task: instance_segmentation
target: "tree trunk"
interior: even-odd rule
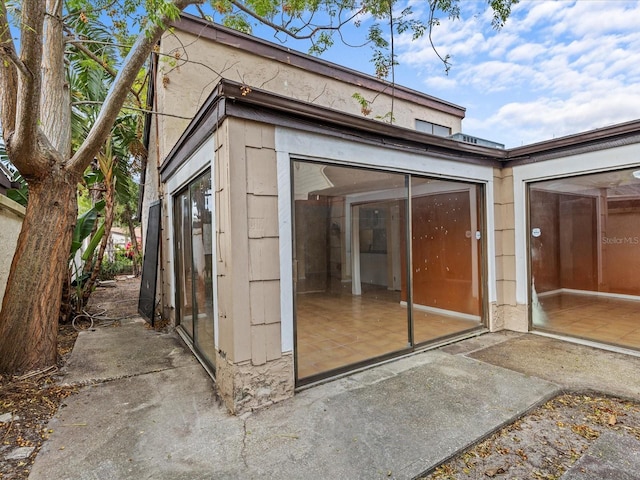
[[[141,257],[140,252],[140,248],[138,243],[134,224],[132,218],[132,213],[128,203],[125,207],[125,214],[130,235],[131,241],[132,246],[134,254],[133,263],[133,272],[136,277],[141,274],[139,262]]]
[[[72,233],[77,217],[76,187],[78,178],[55,166],[47,177],[29,180],[29,201],[11,268],[0,316],[0,372],[13,374],[45,368],[57,363],[57,335],[62,286],[66,276]]]

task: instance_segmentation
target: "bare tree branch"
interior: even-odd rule
[[[338,25],[332,26],[315,26],[311,28],[312,25],[310,22],[306,22],[303,28],[294,31],[282,25],[279,25],[260,15],[245,6],[244,4],[237,0],[230,0],[231,3],[237,8],[248,15],[279,32],[281,32],[294,39],[299,40],[306,40],[315,36],[319,31],[338,31],[346,24],[351,22],[354,18],[363,13],[364,8],[361,8],[347,18],[339,21]],[[296,32],[303,30],[305,26],[312,29],[303,35]]]
[[[200,5],[196,5],[196,8],[202,19],[209,21],[211,20],[210,16],[206,15]]]
[[[170,18],[164,18],[160,24],[153,25],[148,31],[140,33],[135,43],[126,58],[106,97],[103,107],[87,137],[81,146],[69,161],[69,167],[75,171],[81,172],[86,168],[98,152],[107,137],[116,118],[130,90],[130,86],[137,76],[139,71],[163,33],[166,27],[162,24],[170,24]],[[192,0],[175,0],[174,4],[180,11],[190,4],[199,2]]]
[[[22,5],[21,32],[20,41],[21,53],[20,57],[25,69],[19,69],[19,79],[17,93],[17,102],[15,130],[11,139],[7,144],[7,148],[14,152],[20,152],[20,156],[14,155],[11,159],[25,177],[37,173],[34,163],[38,162],[37,151],[37,144],[32,140],[42,138],[39,125],[41,101],[40,95],[42,79],[40,70],[43,52],[42,32],[46,8],[43,0],[25,0]]]
[[[442,57],[435,45],[432,38],[433,28],[439,22],[435,17],[435,13],[437,6],[437,2],[434,0],[430,0],[429,16],[428,21],[428,39],[432,49],[438,57],[443,63],[445,67],[445,73],[448,74],[450,70],[451,66],[449,59],[449,55],[445,55],[445,57]]]
[[[0,122],[3,128],[3,133],[5,140],[12,134],[15,129],[15,119],[17,107],[17,70],[20,66],[24,67],[17,55],[9,26],[5,1],[0,2]]]
[[[158,116],[163,116],[175,118],[188,120],[192,120],[194,117],[189,117],[172,114],[166,113],[162,113],[152,110],[147,109],[128,106],[124,106],[120,109],[126,110],[130,110],[139,112],[146,113]],[[74,102],[71,104],[75,106],[80,105],[102,105],[104,102],[96,101],[80,101]]]

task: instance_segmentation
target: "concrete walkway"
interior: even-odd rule
[[[84,385],[77,394],[70,397],[49,424],[53,432],[36,459],[29,479],[172,479],[412,479],[548,399],[565,390],[597,390],[640,400],[640,358],[607,352],[534,335],[508,333],[488,334],[442,348],[408,357],[297,393],[294,398],[242,417],[231,417],[215,398],[213,383],[175,334],[162,334],[145,328],[142,321],[132,321],[117,328],[107,327],[80,333],[63,382]],[[580,470],[572,472],[571,480],[585,479]],[[633,469],[640,472],[640,459],[636,457]],[[583,460],[604,462],[602,455]],[[604,466],[615,469],[615,458]]]

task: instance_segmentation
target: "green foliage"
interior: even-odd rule
[[[395,118],[392,111],[390,111],[382,115],[377,115],[375,118],[378,120],[388,123],[392,124],[395,120]]]
[[[99,211],[104,208],[104,202],[101,202],[86,212],[82,215],[78,217],[73,233],[72,243],[70,253],[70,260],[73,260],[77,252],[81,247],[83,242],[92,232],[98,219]]]
[[[316,55],[320,55],[334,44],[333,38],[329,32],[323,32],[318,35],[317,39],[309,50],[309,54]]]
[[[115,246],[114,260],[112,261],[108,259],[103,260],[98,277],[101,281],[114,279],[116,275],[127,274],[131,274],[133,270],[133,260],[127,257],[123,247]]]
[[[371,102],[366,99],[363,95],[357,92],[352,95],[352,97],[360,104],[361,108],[361,112],[364,116],[368,116],[371,112]]]
[[[103,239],[105,231],[104,223],[100,225],[100,226],[92,237],[88,246],[86,250],[81,257],[84,262],[93,257],[95,250]]]
[[[519,0],[489,0],[489,3],[493,11],[493,15],[492,24],[493,28],[498,29],[502,28],[506,22],[511,13],[511,7],[519,2]]]
[[[12,178],[12,182],[16,182],[20,184],[20,188],[16,189],[7,189],[7,197],[25,207],[27,206],[28,202],[28,187],[26,182],[22,176],[17,172],[16,172]]]

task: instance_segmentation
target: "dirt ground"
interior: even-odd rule
[[[489,479],[557,479],[586,452],[592,442],[606,430],[614,430],[623,435],[631,435],[640,440],[640,404],[611,397],[574,394],[565,394],[555,398],[438,467],[423,479],[454,480]]]
[[[640,404],[612,397],[578,394],[566,394],[555,398],[438,467],[422,479],[450,479],[557,479],[578,459],[584,454],[594,440],[605,430],[614,430],[624,435],[632,435],[640,440]],[[58,340],[58,365],[46,371],[10,378],[0,376],[0,480],[26,479],[40,447],[52,432],[47,428],[47,423],[59,407],[61,400],[73,394],[76,388],[59,386],[60,373],[74,345],[78,333],[69,325],[60,325]],[[137,314],[137,298],[139,290],[139,279],[118,278],[114,288],[100,287],[91,296],[91,313],[104,313],[94,323],[116,327],[120,326],[117,319]],[[23,458],[7,459],[15,452],[24,452]],[[79,328],[89,326],[78,321]]]
[[[76,392],[76,387],[59,387],[60,370],[65,364],[73,348],[78,333],[71,324],[59,325],[58,342],[58,360],[57,365],[39,372],[34,372],[18,377],[0,376],[0,480],[28,479],[30,469],[43,443],[52,432],[47,427],[48,420],[54,415],[63,399]],[[102,313],[96,323],[110,324],[116,328],[119,324],[117,319],[137,314],[137,302],[140,278],[122,278],[117,279],[115,288],[98,287],[91,296],[89,313]],[[86,323],[79,320],[78,327],[87,327]]]

